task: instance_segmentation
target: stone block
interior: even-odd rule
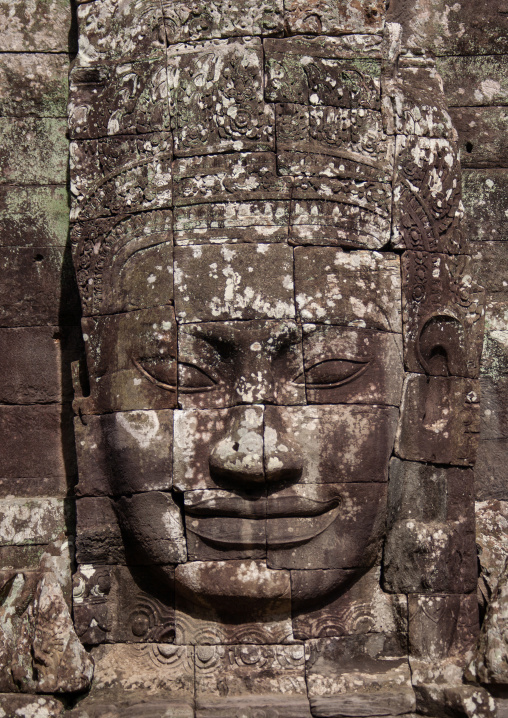
[[[437,70],[443,80],[445,96],[448,106],[456,106],[460,107],[469,106],[501,105],[508,104],[508,89],[506,56],[500,55],[477,55],[475,56],[454,56],[436,58]]]
[[[299,640],[367,634],[405,633],[407,629],[407,598],[403,595],[388,594],[382,591],[380,585],[380,569],[375,567],[359,578],[353,570],[291,570],[291,589],[293,628],[295,639]],[[323,599],[323,583],[327,583],[328,591]]]
[[[23,545],[19,546],[4,546],[0,547],[0,570],[6,570],[19,571],[20,569],[29,570],[38,568],[42,557],[46,549],[46,545]]]
[[[508,256],[508,245],[504,242],[492,242],[477,242],[471,243],[471,247],[473,255],[473,261],[477,269],[476,275],[478,280],[486,289],[487,301],[491,301],[505,302],[508,294],[506,279],[503,270],[504,265]],[[487,325],[487,329],[506,329],[503,327],[491,326]]]
[[[409,645],[410,655],[414,658],[434,663],[444,660],[452,656],[463,656],[473,649],[478,638],[479,630],[478,601],[475,594],[465,595],[428,595],[410,594],[408,598],[409,608]]]
[[[508,171],[503,169],[486,169],[484,170],[465,170],[462,175],[463,187],[463,200],[465,208],[465,218],[468,228],[468,232],[472,241],[493,241],[506,240],[508,236],[505,225],[506,221],[505,212],[508,200]]]
[[[305,361],[305,381],[308,404],[370,404],[398,406],[400,404],[404,371],[402,363],[402,343],[400,335],[356,328],[303,324],[303,349]]]
[[[158,597],[158,588],[146,571],[134,567],[116,566],[101,566],[81,565],[73,578],[73,609],[76,632],[84,645],[97,645],[103,643],[172,643],[175,636],[174,595]]]
[[[413,519],[419,521],[458,521],[467,526],[470,531],[474,531],[474,475],[472,469],[453,467],[445,467],[400,460],[394,457],[390,461],[388,526],[393,525],[396,521]]]
[[[392,450],[398,415],[398,409],[391,407],[352,405],[318,405],[303,407],[265,407],[264,424],[264,456],[267,481],[275,480],[284,465],[292,466],[300,484],[324,484],[370,482],[386,482],[388,462]],[[292,456],[289,465],[287,455]]]
[[[114,508],[114,504],[108,497],[86,497],[76,499],[76,559],[79,564],[126,564],[124,543]]]
[[[426,48],[436,55],[499,55],[506,54],[508,50],[507,34],[508,24],[503,11],[504,6],[502,2],[487,0],[422,0],[397,0],[391,3],[387,15],[387,21],[400,23],[403,27],[403,43],[412,50]],[[422,13],[426,20],[422,22]]]
[[[69,500],[54,498],[11,498],[0,499],[0,545],[5,546],[23,546],[35,544],[46,544],[55,539],[62,533],[66,533],[68,524],[72,519],[72,506]]]
[[[226,210],[224,217],[225,227],[235,226],[231,221],[235,215],[229,207],[232,202],[238,203],[239,207],[249,207],[253,201],[255,207],[260,206],[258,223],[266,222],[268,226],[271,215],[261,209],[270,200],[289,200],[291,196],[291,182],[288,177],[277,176],[276,156],[269,152],[245,152],[230,154],[207,155],[176,159],[174,163],[174,205],[180,207],[187,207],[210,203],[215,206],[223,202]],[[245,223],[250,219],[245,215]],[[174,227],[183,231],[184,227]],[[196,224],[196,229],[203,228]],[[239,219],[244,215],[238,214]]]
[[[480,357],[483,345],[485,292],[475,279],[482,274],[471,257],[462,255],[450,257],[442,254],[422,252],[405,252],[402,258],[403,292],[402,308],[405,343],[404,350],[405,367],[410,371],[423,372],[431,376],[459,376],[477,378],[480,370]]]
[[[168,50],[168,75],[170,110],[174,135],[174,149],[176,157],[209,154],[220,152],[259,151],[274,149],[273,124],[273,108],[263,102],[263,60],[260,38],[230,41],[221,40],[193,45],[178,45]]]
[[[107,316],[86,318],[82,322],[90,383],[90,398],[79,400],[85,413],[99,413],[117,411],[166,409],[175,407],[177,370],[176,363],[176,327],[172,305]]]
[[[288,571],[268,569],[264,560],[235,560],[215,561],[193,561],[176,566],[175,575],[177,642],[188,643],[238,643],[243,638],[250,643],[286,643],[292,641],[290,595],[290,575]]]
[[[189,572],[197,567],[197,573],[203,572],[203,566],[209,574],[202,587],[206,595],[202,605],[194,604],[190,612],[189,596],[180,588],[178,580],[183,580],[184,567],[177,567],[178,572],[175,616],[176,644],[203,646],[237,645],[243,641],[256,646],[262,646],[293,643],[290,601],[288,572],[266,570],[265,562],[255,562],[250,560],[234,561],[192,562],[185,565]],[[215,575],[234,580],[236,573],[240,577],[245,569],[252,571],[254,566],[259,566],[251,576],[255,576],[264,582],[261,590],[264,594],[268,584],[273,593],[277,593],[278,587],[283,587],[284,594],[272,596],[262,605],[258,605],[249,588],[249,596],[236,596],[236,602],[242,605],[242,611],[248,610],[247,614],[236,616],[232,598],[227,595],[227,589],[218,599],[210,600],[210,583]]]
[[[6,716],[14,715],[38,715],[45,718],[56,718],[64,714],[64,702],[57,698],[41,695],[27,695],[12,693],[4,693],[0,695],[0,709],[4,711]]]
[[[386,183],[390,181],[393,171],[394,141],[390,139],[391,146],[387,156],[372,166],[351,158],[335,157],[325,152],[313,152],[303,149],[294,152],[289,150],[279,152],[277,156],[277,163],[279,171],[283,176],[297,177],[303,187],[305,178],[312,179],[312,183],[315,187],[318,178],[322,179],[325,190],[327,186],[340,186],[357,204],[362,194],[362,185],[370,195],[381,192],[380,199],[385,193]],[[352,182],[357,177],[359,183],[366,184],[354,186]],[[333,185],[332,180],[343,180],[340,184]]]
[[[205,7],[196,0],[163,0],[162,4],[167,38],[169,44],[212,38],[249,36],[267,36],[283,33],[283,0],[244,0],[233,5],[225,5],[219,0],[211,0]]]
[[[323,638],[306,642],[311,654],[306,667],[307,684],[313,716],[323,717],[333,715],[353,716],[384,715],[393,716],[415,711],[415,700],[411,682],[409,663],[398,635],[381,633],[337,638]]]
[[[217,489],[224,481],[234,483],[238,489],[242,485],[264,491],[263,442],[263,406],[243,406],[219,410],[184,410],[175,412],[174,437],[174,467],[173,486],[178,491],[190,491],[204,489]]]
[[[0,407],[0,430],[3,446],[0,461],[0,476],[4,479],[29,479],[34,483],[42,479],[48,479],[52,477],[75,476],[75,463],[73,459],[73,446],[74,440],[66,425],[71,419],[69,407],[55,404],[48,405],[4,405]]]
[[[292,103],[277,103],[275,107],[275,122],[278,153],[284,153],[279,156],[278,163],[282,174],[292,174],[295,167],[297,175],[306,174],[307,170],[314,174],[326,174],[325,166],[317,164],[321,158],[315,156],[324,154],[326,163],[338,167],[340,177],[361,180],[387,181],[389,172],[393,164],[394,139],[384,133],[381,112],[362,108],[352,110],[339,107],[319,106],[308,106]],[[311,155],[304,159],[300,154]]]
[[[91,654],[95,664],[93,687],[91,693],[70,713],[77,718],[101,718],[108,713],[117,718],[139,715],[148,710],[151,717],[162,718],[169,710],[174,718],[194,718],[194,648],[190,646],[174,646],[166,644],[149,643],[149,644],[128,644],[102,645],[92,649]]]
[[[383,77],[384,102],[386,130],[390,134],[456,140],[456,134],[449,115],[441,77],[436,70],[434,62],[401,58],[394,76],[387,72]]]
[[[477,380],[449,377],[430,377],[412,374],[406,377],[401,410],[401,422],[398,429],[395,447],[396,454],[401,458],[409,460],[466,466],[474,464],[476,458],[479,434],[479,385]]]
[[[67,108],[69,57],[63,54],[37,53],[24,53],[20,54],[3,54],[0,63],[0,85],[3,89],[0,93],[0,115],[8,117],[25,117],[29,116],[44,117],[66,117]]]
[[[273,716],[279,718],[310,718],[311,714],[306,691],[305,676],[305,647],[301,645],[286,646],[282,645],[267,646],[239,645],[233,646],[201,646],[196,648],[196,715],[200,718],[218,718],[225,715],[234,715],[239,709],[242,715],[255,716],[258,711],[268,709]],[[253,672],[256,676],[256,681],[252,681]]]
[[[15,3],[4,3],[0,11],[0,17],[1,25],[4,29],[0,46],[1,52],[75,52],[74,40],[69,39],[69,30],[71,26],[72,16],[71,7],[68,0],[25,0]]]
[[[84,66],[110,62],[116,63],[139,59],[141,57],[149,59],[164,57],[164,31],[161,4],[156,0],[140,0],[120,6],[113,0],[99,0],[93,3],[84,3],[78,0],[77,14],[78,28],[81,37],[86,36],[86,43],[80,44],[79,59]]]
[[[248,495],[236,490],[234,494],[225,490],[211,490],[188,491],[184,493],[184,511],[186,519],[186,536],[189,561],[237,560],[254,559],[259,560],[266,557],[266,517],[267,503],[263,498],[253,499]]]
[[[397,141],[395,168],[392,242],[395,248],[429,252],[441,252],[460,255],[464,248],[464,242],[460,227],[463,211],[461,200],[461,188],[459,154],[457,145],[445,139],[436,139],[424,137],[398,136]]]
[[[351,482],[386,482],[388,461],[391,454],[398,416],[397,408],[376,406],[344,405],[336,406],[281,407],[269,406],[264,408],[260,406],[238,407],[222,410],[185,410],[175,412],[174,487],[180,491],[223,488],[224,483],[259,492],[265,482],[272,484],[284,478],[302,484],[321,484]]]
[[[4,347],[0,357],[0,402],[8,404],[30,404],[39,403],[44,404],[72,399],[72,390],[70,372],[70,362],[78,360],[81,355],[81,339],[79,328],[65,328],[61,330],[55,327],[0,328],[0,344]]]
[[[302,337],[301,327],[291,321],[243,321],[239,322],[216,322],[180,325],[178,337],[179,364],[178,391],[179,406],[184,409],[199,408],[222,408],[235,405],[266,402],[287,405],[305,404],[305,378],[303,372]]]
[[[493,439],[483,440],[480,433],[480,439],[476,464],[475,466],[476,488],[476,498],[480,501],[495,500],[508,500],[508,487],[506,479],[506,464],[508,453],[508,440],[502,437]]]
[[[146,59],[119,65],[74,65],[70,74],[69,133],[71,139],[89,139],[121,135],[132,135],[169,130],[168,97],[168,88],[165,61],[161,59],[150,60]]]
[[[475,504],[476,527],[476,539],[478,547],[478,554],[481,570],[480,587],[483,582],[482,592],[486,594],[486,600],[495,593],[500,577],[505,565],[508,540],[508,502],[495,500],[479,501]]]
[[[385,7],[382,0],[371,0],[361,5],[352,5],[345,0],[333,4],[325,0],[312,0],[303,7],[297,0],[290,0],[285,6],[285,16],[287,28],[291,34],[332,35],[372,33],[380,32],[384,25]]]
[[[180,509],[170,492],[152,492],[136,494],[129,497],[122,497],[116,500],[115,507],[125,544],[127,560],[131,565],[162,565],[180,563],[187,561],[187,549],[182,518]]]
[[[78,416],[74,423],[79,476],[79,481],[76,490],[77,496],[111,496],[158,490],[170,490],[172,485],[173,426],[173,410],[149,411],[116,412],[99,416],[92,415],[86,417],[86,424]]]
[[[0,185],[0,215],[1,219],[0,242],[1,247],[13,246],[24,247],[62,247],[67,244],[69,232],[69,219],[68,192],[66,186],[30,187],[20,187]]]
[[[398,256],[388,253],[384,254],[362,251],[346,253],[339,249],[322,247],[301,248],[297,247],[295,251],[295,283],[297,307],[302,321],[375,329],[401,333],[400,301],[400,262]],[[363,299],[357,298],[360,293]]]
[[[297,486],[282,490],[267,499],[266,539],[267,543],[267,564],[269,568],[294,570],[339,569],[370,567],[374,562],[380,550],[386,512],[386,499],[387,489],[385,483],[362,483],[328,484]]]
[[[165,132],[75,141],[70,144],[71,186],[72,200],[70,219],[84,221],[91,219],[157,209],[171,206],[172,200],[171,174],[172,144],[171,136]]]
[[[327,245],[361,249],[380,249],[388,244],[390,237],[390,225],[392,192],[389,185],[379,183],[317,178],[298,177],[293,180],[293,201],[291,210],[290,243],[296,245]]]
[[[175,306],[177,321],[182,323],[239,319],[294,319],[293,250],[289,247],[277,244],[269,245],[256,245],[175,247]],[[196,291],[196,281],[199,276],[199,292]]]
[[[69,255],[65,249],[57,247],[43,248],[24,248],[8,247],[0,249],[0,326],[7,327],[49,325],[75,325],[79,323],[80,310],[75,277]],[[23,277],[22,284],[19,277]]]
[[[0,117],[0,133],[3,137],[2,150],[0,154],[0,183],[30,185],[65,185],[67,180],[68,156],[67,122],[65,118],[22,118]]]
[[[232,244],[244,242],[261,243],[283,242],[287,240],[290,215],[290,200],[274,200],[267,199],[251,202],[207,203],[175,208],[175,244],[185,245],[214,244]]]
[[[411,519],[396,522],[389,532],[384,548],[384,589],[390,592],[403,593],[465,593],[475,591],[477,584],[477,562],[474,529],[457,521],[420,521]]]
[[[173,299],[173,251],[171,230],[172,212],[150,212],[134,216],[88,222],[76,225],[73,230],[74,258],[83,311],[84,315],[111,314],[171,304]]]
[[[475,168],[506,167],[508,163],[508,143],[507,139],[508,121],[508,109],[504,107],[451,107],[450,114],[454,126],[457,130],[459,135],[459,145],[461,152],[461,165],[466,168]]]
[[[265,46],[265,65],[267,76],[265,96],[269,102],[332,106],[351,109],[361,107],[380,110],[380,86],[381,64],[373,47],[376,39],[363,36],[354,35],[337,38],[328,37],[316,39],[307,37],[267,40]],[[366,46],[370,46],[371,54],[366,52]]]

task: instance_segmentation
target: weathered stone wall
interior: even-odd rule
[[[76,470],[71,404],[72,388],[70,364],[80,352],[79,302],[68,247],[69,228],[67,106],[69,65],[76,46],[70,0],[10,0],[0,3],[0,399],[0,572],[2,623],[0,634],[0,692],[48,693],[65,689],[60,680],[71,647],[67,641],[67,656],[62,662],[66,640],[58,647],[56,637],[59,629],[64,632],[70,628],[71,566],[73,551],[73,518],[72,491]],[[0,697],[0,715],[57,715],[62,705],[49,697],[21,695]],[[50,628],[52,646],[46,644],[36,624]]]
[[[29,612],[41,566],[51,569],[60,582],[64,599],[69,600],[73,529],[72,489],[76,473],[70,402],[72,397],[71,364],[80,354],[79,304],[68,249],[68,141],[66,135],[67,71],[75,48],[71,0],[12,0],[0,2],[0,123],[1,131],[0,168],[0,423],[3,448],[0,458],[0,601],[7,607],[15,592],[26,589],[26,607]],[[506,410],[508,383],[508,280],[505,276],[508,256],[508,84],[506,77],[508,46],[508,3],[504,0],[392,0],[388,19],[403,24],[405,44],[412,49],[427,48],[436,56],[452,118],[460,136],[466,230],[487,294],[486,333],[482,366],[482,423],[481,446],[476,469],[477,515],[481,564],[480,599],[485,605],[496,590],[506,556],[503,546],[508,543],[508,439]],[[36,715],[57,715],[62,705],[49,698],[16,696],[19,707]],[[10,685],[0,666],[0,691],[41,690],[28,682],[28,668],[21,666],[15,686]],[[0,664],[13,660],[13,647],[0,639]],[[14,712],[13,698],[9,695],[7,716]],[[45,693],[56,690],[48,682]],[[484,681],[496,681],[491,674]]]

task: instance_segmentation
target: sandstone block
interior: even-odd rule
[[[3,54],[0,63],[0,82],[2,89],[0,96],[0,115],[10,117],[25,117],[29,116],[44,117],[66,117],[67,108],[69,57],[62,54],[38,53],[24,53],[20,54]]]
[[[76,632],[84,645],[97,645],[103,643],[172,643],[175,637],[174,614],[174,595],[157,597],[157,586],[145,571],[134,567],[116,566],[94,566],[86,564],[80,567],[73,578],[73,607]]]
[[[68,0],[37,0],[33,2],[29,0],[22,0],[16,4],[5,3],[1,10],[1,24],[4,29],[0,49],[4,52],[64,52],[75,51],[74,40],[69,43],[69,29],[71,25],[71,9]]]
[[[170,47],[168,54],[168,78],[170,109],[174,131],[174,150],[177,157],[232,151],[256,151],[273,149],[274,143],[273,128],[273,108],[263,102],[263,59],[260,38],[233,41],[217,40],[211,43]]]
[[[119,135],[130,135],[169,130],[168,97],[168,90],[165,60],[141,60],[120,65],[94,65],[89,67],[78,64],[73,67],[70,76],[69,131],[71,139],[88,139]]]
[[[79,32],[82,36],[86,35],[87,43],[80,46],[79,59],[83,65],[93,65],[105,62],[127,62],[141,57],[149,59],[164,57],[164,31],[161,4],[156,0],[140,0],[120,6],[112,0],[99,0],[92,4],[78,1],[77,15]]]
[[[244,0],[233,5],[225,5],[218,0],[213,0],[204,7],[199,2],[184,0],[163,0],[163,9],[167,40],[170,44],[211,38],[269,35],[278,34],[283,31],[283,4],[281,0]]]
[[[0,130],[3,140],[0,156],[0,171],[2,183],[30,185],[65,185],[67,180],[68,153],[67,122],[65,118],[22,118],[0,117]]]
[[[176,403],[176,326],[172,305],[126,313],[86,319],[82,321],[90,382],[90,399],[83,399],[85,413],[138,410],[155,410],[173,408]]]
[[[403,459],[463,466],[472,465],[476,459],[479,433],[479,386],[477,380],[448,377],[428,377],[424,375],[407,375],[401,409],[401,422],[399,426],[395,447],[397,455]]]
[[[75,490],[78,496],[97,496],[108,495],[112,496],[157,490],[168,490],[172,487],[173,410],[145,411],[119,412],[98,416],[92,415],[87,417],[84,425],[79,417],[75,419],[76,448],[79,472],[79,482]]]
[[[0,326],[7,327],[47,325],[76,325],[79,321],[79,302],[74,273],[68,253],[63,248],[24,248],[8,247],[0,249]],[[61,296],[65,297],[65,301],[61,301]],[[22,276],[23,282],[19,283]]]
[[[2,221],[0,232],[0,246],[37,247],[64,247],[68,241],[69,223],[68,192],[66,186],[31,187],[0,186],[0,214]]]
[[[503,169],[486,169],[484,170],[464,170],[463,175],[463,198],[465,209],[465,216],[471,240],[476,241],[495,241],[507,239],[505,224],[506,220],[505,210],[508,198],[508,172]]]
[[[267,402],[285,405],[299,405],[305,403],[305,378],[303,368],[302,339],[301,327],[290,321],[255,321],[180,324],[178,337],[179,361],[178,399],[180,408],[222,408],[234,405]]]
[[[400,301],[400,271],[399,258],[391,254],[384,254],[361,251],[350,253],[346,253],[334,248],[297,248],[295,250],[295,283],[297,307],[302,320],[312,322],[350,326],[396,332],[401,332]],[[362,299],[357,298],[360,290]]]
[[[388,534],[384,552],[384,589],[390,592],[403,593],[467,593],[475,590],[477,583],[477,572],[475,536],[471,528],[457,521],[438,522],[434,521],[426,522],[411,519],[397,522]]]
[[[90,219],[169,207],[172,201],[171,174],[172,146],[171,135],[162,132],[75,141],[70,144],[70,159],[72,175],[71,190],[72,195],[71,220],[85,221]],[[151,221],[148,215],[146,221]],[[99,228],[102,223],[96,223]]]
[[[452,121],[458,132],[462,166],[466,168],[477,168],[506,167],[508,162],[508,143],[506,139],[508,123],[508,109],[504,107],[451,107],[450,114]]]
[[[458,254],[464,251],[464,243],[460,225],[463,214],[461,199],[461,179],[458,147],[456,143],[448,139],[439,139],[423,137],[399,136],[397,140],[395,167],[392,241],[395,248],[419,251]]]
[[[48,405],[30,405],[26,406],[6,405],[0,407],[0,429],[3,439],[3,449],[0,461],[0,476],[5,479],[15,479],[19,478],[37,480],[45,478],[75,476],[75,468],[72,455],[73,447],[73,438],[66,427],[66,422],[71,420],[69,408],[54,404]]]
[[[252,245],[175,247],[175,307],[177,320],[181,323],[238,319],[294,319],[293,252],[290,247],[276,244],[270,245]],[[199,292],[196,292],[196,280],[199,276]]]
[[[72,390],[70,374],[70,362],[79,359],[81,352],[81,339],[78,327],[60,330],[56,327],[29,327],[27,328],[0,328],[0,342],[4,348],[0,357],[0,401],[4,403],[26,404],[58,402],[72,398]]]
[[[46,544],[55,539],[62,533],[67,533],[67,522],[72,519],[72,506],[69,500],[53,498],[40,498],[28,499],[12,498],[0,499],[0,542],[2,546],[41,544]]]
[[[460,107],[469,106],[500,105],[508,104],[508,83],[506,79],[506,57],[502,55],[475,55],[477,56],[442,57],[438,58],[436,63],[438,71],[443,80],[444,91],[448,106],[456,106]]]

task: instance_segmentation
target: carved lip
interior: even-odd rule
[[[264,497],[254,500],[250,500],[233,495],[226,497],[203,498],[190,504],[185,503],[185,513],[194,516],[203,516],[259,519],[270,518],[311,517],[320,515],[329,510],[338,506],[340,499],[337,495],[326,499],[313,498],[302,496],[288,496]]]
[[[286,547],[307,542],[324,532],[336,519],[340,510],[340,501],[339,497],[322,501],[305,497],[288,496],[271,499],[259,499],[254,502],[235,497],[234,499],[207,499],[185,508],[188,519],[186,523],[187,530],[203,539],[208,543],[226,548],[231,547],[269,548]]]

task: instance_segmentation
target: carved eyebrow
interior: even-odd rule
[[[218,324],[215,326],[207,326],[206,328],[200,325],[187,326],[185,332],[189,335],[205,341],[222,354],[228,353],[232,353],[238,350],[238,344],[234,340],[232,333],[229,327],[223,327]]]

